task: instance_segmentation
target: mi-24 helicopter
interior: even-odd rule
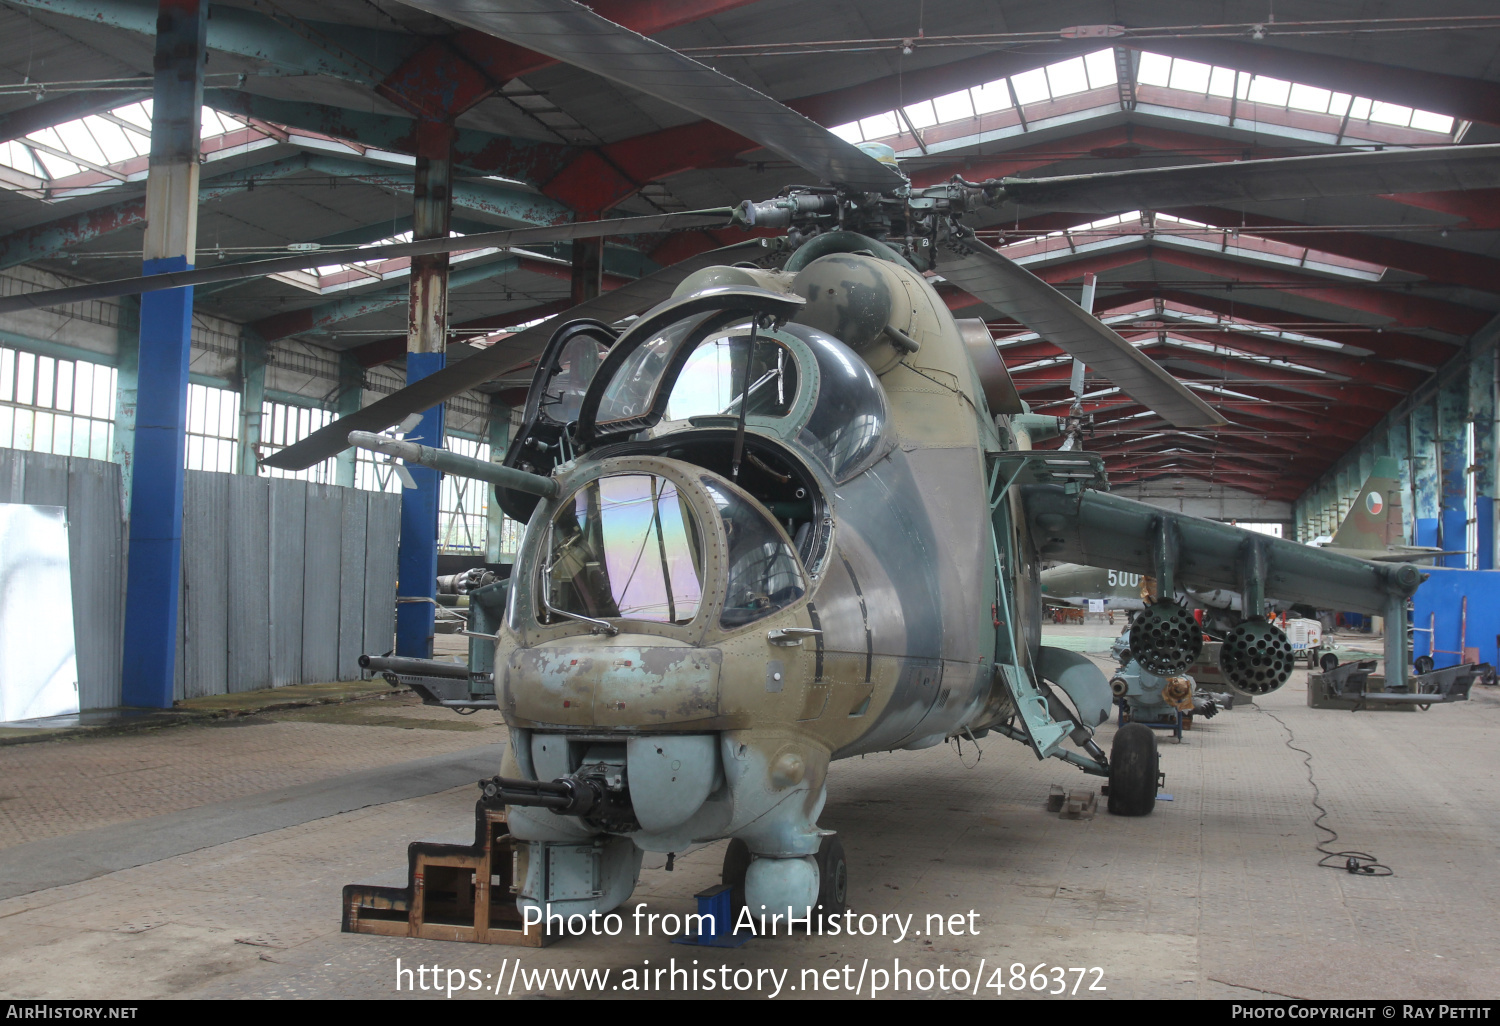
[[[447,707],[501,709],[512,739],[487,795],[505,803],[518,854],[519,905],[566,914],[613,910],[633,892],[643,855],[730,837],[724,875],[752,908],[840,911],[848,882],[840,841],[820,824],[832,761],[996,733],[1110,781],[1109,810],[1131,816],[1152,811],[1158,780],[1155,740],[1148,727],[1121,727],[1107,756],[1093,739],[1112,702],[1106,677],[1083,656],[1041,645],[1039,564],[1061,560],[1154,576],[1164,597],[1183,587],[1236,589],[1253,611],[1272,598],[1401,618],[1421,575],[1414,566],[1369,563],[1111,496],[1099,456],[1080,451],[1031,451],[1030,442],[1065,429],[1057,418],[1033,415],[1017,395],[985,329],[955,321],[927,276],[935,274],[1040,333],[1178,427],[1222,423],[1215,411],[1095,317],[975,237],[972,226],[1026,208],[1108,212],[1183,203],[1500,186],[1500,154],[1493,145],[1330,155],[1054,178],[911,185],[886,147],[855,147],[764,95],[568,0],[497,0],[483,8],[450,0],[405,0],[414,7],[559,59],[727,126],[822,179],[737,208],[507,231],[376,248],[371,258],[739,223],[785,230],[659,271],[419,381],[264,461],[304,468],[352,444],[494,484],[497,502],[527,526],[511,577],[471,592],[470,666],[368,657],[365,662]],[[372,433],[513,368],[541,350],[523,421],[501,465]],[[1265,692],[1284,683],[1292,665],[1286,637],[1262,616],[1250,615],[1225,640],[1224,672],[1245,690]],[[0,310],[290,270],[327,258],[297,256],[3,298]],[[1193,660],[1202,638],[1187,609],[1159,600],[1140,613],[1130,647],[1179,672]],[[1405,631],[1387,631],[1386,667],[1399,678],[1407,664]]]

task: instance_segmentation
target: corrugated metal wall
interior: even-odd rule
[[[0,502],[67,507],[71,585],[80,704],[84,709],[118,706],[120,699],[125,576],[125,530],[119,465],[107,462],[0,448]]]
[[[358,679],[360,653],[384,654],[393,647],[400,496],[305,482],[193,471],[186,473],[176,698],[199,697],[291,684]],[[127,540],[119,464],[0,448],[0,502],[67,506],[81,707],[88,709],[119,705]]]
[[[364,652],[386,653],[393,645],[400,496],[322,484],[204,472],[187,472],[184,496],[183,584],[176,697],[189,698],[292,684],[358,679],[357,657]]]

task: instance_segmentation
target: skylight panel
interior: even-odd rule
[[[1051,96],[1048,86],[1045,68],[1038,68],[1009,77],[1017,99],[1022,105],[1050,100]]]
[[[938,119],[932,101],[923,101],[903,108],[912,126],[918,129],[929,127],[937,123]]]
[[[1274,106],[1285,106],[1288,102],[1291,86],[1289,82],[1257,75],[1252,80],[1250,84],[1248,99],[1257,103],[1263,103]]]
[[[1353,101],[1348,111],[1350,120],[1359,121],[1367,120],[1370,116],[1372,101],[1367,98],[1357,97]]]
[[[975,108],[968,89],[935,98],[932,102],[938,121],[944,123],[955,121],[975,116]]]
[[[0,146],[0,164],[7,166],[42,179],[47,176],[44,168],[34,158],[31,150],[20,143],[15,141],[9,141]]]
[[[1181,59],[1173,59],[1169,79],[1169,87],[1197,93],[1207,93],[1212,69],[1210,65]]]
[[[857,121],[829,128],[830,132],[850,143],[858,143],[864,140],[859,123]]]
[[[1141,52],[1137,73],[1137,79],[1141,84],[1166,87],[1169,83],[1172,62],[1172,58],[1148,52]]]
[[[1232,69],[1214,66],[1211,70],[1207,91],[1209,95],[1225,98],[1233,97],[1235,88],[1236,72]]]
[[[1009,108],[1012,104],[1005,79],[1000,79],[971,89],[972,103],[977,114],[985,114]]]
[[[1117,84],[1118,79],[1114,53],[1113,49],[1105,49],[1087,55],[1083,58],[1090,87],[1095,89]]]
[[[1373,101],[1371,110],[1368,120],[1379,123],[1388,124],[1400,127],[1407,127],[1410,123],[1413,112],[1412,108],[1380,101]]]
[[[68,153],[97,164],[108,164],[109,160],[94,138],[83,120],[76,120],[59,125],[52,131],[61,143],[53,143]]]
[[[1331,91],[1317,87],[1293,82],[1290,90],[1288,104],[1291,108],[1319,113],[1329,113],[1332,98]]]
[[[146,100],[119,108],[111,112],[116,116],[137,126],[149,132],[151,125],[151,100]]]
[[[1090,86],[1083,58],[1079,57],[1044,67],[1051,96],[1054,98],[1086,91]]]
[[[1415,110],[1412,116],[1410,127],[1418,129],[1446,134],[1450,134],[1453,129],[1454,119],[1453,117],[1420,110]]]
[[[879,139],[897,135],[901,127],[893,110],[869,118],[861,119],[859,123],[865,139]]]

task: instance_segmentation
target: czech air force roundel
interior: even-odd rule
[[[1367,495],[1365,504],[1369,513],[1373,515],[1377,515],[1382,511],[1384,503],[1381,494],[1375,491],[1372,491]]]

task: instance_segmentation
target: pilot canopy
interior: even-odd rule
[[[839,482],[859,473],[890,449],[889,415],[884,391],[871,368],[843,343],[825,333],[793,321],[772,329],[765,322],[797,314],[798,299],[756,288],[715,289],[666,302],[645,315],[610,348],[579,406],[578,439],[593,444],[646,434],[652,436],[691,427],[722,427],[734,424],[743,414],[747,429],[770,435],[808,452]],[[748,407],[740,409],[748,390]]]

